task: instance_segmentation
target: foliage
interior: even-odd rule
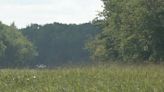
[[[93,41],[89,42],[88,47],[89,48],[91,53],[94,60],[113,61],[131,61],[136,62],[153,61],[155,62],[164,61],[164,4],[163,0],[102,0],[104,3],[104,11],[99,14],[105,18],[99,22],[98,22],[103,28],[104,31],[96,37]]]
[[[28,28],[21,29],[21,30],[26,37],[37,47],[38,55],[36,58],[37,64],[45,64],[49,66],[59,65],[68,64],[72,64],[84,63],[89,61],[89,58],[88,51],[84,49],[85,47],[85,42],[92,36],[93,36],[99,32],[101,30],[90,23],[82,24],[79,25],[73,24],[66,25],[68,24],[52,23],[54,24],[48,24],[41,26],[42,25],[33,24],[27,27]]]
[[[3,25],[5,24],[0,23],[0,66],[3,67],[15,67],[29,63],[30,59],[31,60],[35,53],[35,50],[32,44],[19,32],[18,31],[14,25],[9,26]]]

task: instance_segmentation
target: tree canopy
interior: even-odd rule
[[[36,52],[34,47],[31,42],[30,42],[23,36],[21,32],[19,32],[15,26],[14,25],[14,24],[10,26],[5,25],[1,23],[0,24],[0,67],[12,67],[23,66],[29,64],[30,61],[31,63],[31,60],[35,55]]]
[[[102,0],[104,4],[104,8],[103,12],[100,13],[100,17],[103,17],[103,20],[99,21],[97,21],[98,25],[99,23],[103,29],[103,32],[95,37],[95,39],[89,42],[87,46],[89,49],[94,60],[103,61],[122,61],[129,62],[127,61],[139,62],[143,62],[147,61],[156,62],[164,61],[164,1],[162,0]]]
[[[94,36],[101,31],[100,30],[100,29],[90,23],[80,24],[81,25],[71,24],[67,25],[67,24],[54,23],[52,24],[47,24],[42,26],[37,24],[33,24],[21,30],[26,37],[37,47],[38,55],[35,60],[36,60],[36,64],[44,64],[50,66],[60,65],[67,64],[75,64],[88,63],[90,59],[89,58],[89,54],[87,50],[85,48],[85,43],[90,37]]]

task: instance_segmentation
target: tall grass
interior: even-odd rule
[[[0,92],[164,92],[164,67],[159,65],[147,65],[143,66],[127,65],[108,65],[104,66],[100,65],[102,66],[96,66],[76,68],[61,68],[52,70],[25,70],[27,69],[21,70],[12,70],[8,69],[4,70],[0,70]]]

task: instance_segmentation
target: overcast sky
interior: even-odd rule
[[[76,24],[83,23],[91,21],[97,14],[99,10],[100,12],[102,9],[102,2],[99,0],[0,0],[0,11],[1,9],[0,16],[0,21],[2,21],[4,23],[9,25],[10,24],[14,21],[16,25],[20,28],[30,24],[33,23],[43,24],[56,22],[65,23],[78,23]]]

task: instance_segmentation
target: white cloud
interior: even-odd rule
[[[18,27],[24,27],[29,24],[32,23],[44,24],[49,23],[55,22],[70,23],[82,23],[90,21],[95,17],[98,12],[96,11],[101,11],[102,9],[101,5],[102,5],[101,1],[97,0],[86,0],[88,1],[80,0],[5,0],[0,0],[0,10],[1,8],[0,21],[1,21],[7,24],[9,24],[14,21]]]

